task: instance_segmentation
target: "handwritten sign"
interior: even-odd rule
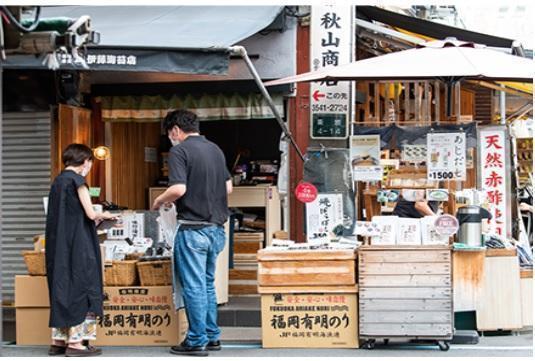
[[[307,226],[307,239],[310,244],[324,244],[336,238],[334,231],[335,227],[343,224],[343,197],[341,193],[320,193],[314,201],[306,204]]]
[[[429,180],[466,180],[466,137],[465,133],[432,133],[427,135],[427,171]]]

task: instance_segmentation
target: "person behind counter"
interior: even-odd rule
[[[81,144],[71,144],[63,151],[62,158],[65,169],[54,179],[49,193],[45,236],[45,252],[50,305],[50,314],[49,325],[52,329],[52,343],[47,354],[54,356],[59,355],[72,356],[98,356],[102,351],[89,345],[89,340],[96,340],[96,316],[102,316],[103,290],[100,249],[95,222],[115,217],[108,212],[96,213],[93,209],[89,192],[85,179],[91,168],[93,156],[90,148]]]
[[[228,219],[228,195],[232,190],[232,182],[230,174],[227,169],[224,154],[218,146],[199,134],[199,121],[194,113],[184,110],[176,110],[168,113],[164,121],[164,125],[173,146],[169,152],[168,164],[169,170],[169,188],[155,200],[151,209],[155,210],[168,202],[175,202],[178,216],[178,229],[175,237],[173,259],[175,272],[173,272],[174,285],[177,279],[180,283],[189,326],[186,338],[181,344],[171,348],[171,354],[203,356],[208,356],[207,351],[217,351],[221,349],[219,338],[220,330],[217,324],[217,304],[214,281],[217,256],[224,249],[226,237],[223,225]],[[174,301],[181,299],[176,286]]]
[[[398,216],[402,218],[422,218],[426,216],[433,216],[437,214],[439,206],[439,202],[433,201],[427,201],[423,200],[419,201],[408,201],[404,199],[400,198],[395,207],[393,211],[393,215]]]

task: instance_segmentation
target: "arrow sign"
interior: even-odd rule
[[[324,93],[320,93],[319,90],[316,90],[313,94],[313,98],[315,101],[319,101],[319,98],[322,98],[326,96]]]

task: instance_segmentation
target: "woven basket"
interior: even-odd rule
[[[138,260],[145,254],[141,253],[130,253],[125,255],[125,260]]]
[[[138,285],[138,277],[136,265],[137,261],[135,260],[127,260],[125,261],[114,261],[110,264],[105,264],[104,273],[104,286],[134,286]]]
[[[168,285],[172,284],[171,260],[161,260],[159,261],[154,261],[138,262],[137,266],[139,273],[140,278],[140,282],[142,286],[159,286]]]
[[[45,252],[37,251],[23,251],[22,254],[24,258],[27,268],[29,274],[35,276],[42,276],[46,275],[46,265]]]

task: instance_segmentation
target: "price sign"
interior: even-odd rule
[[[427,135],[427,165],[428,179],[433,181],[442,180],[466,180],[466,137],[465,133],[435,133]]]

